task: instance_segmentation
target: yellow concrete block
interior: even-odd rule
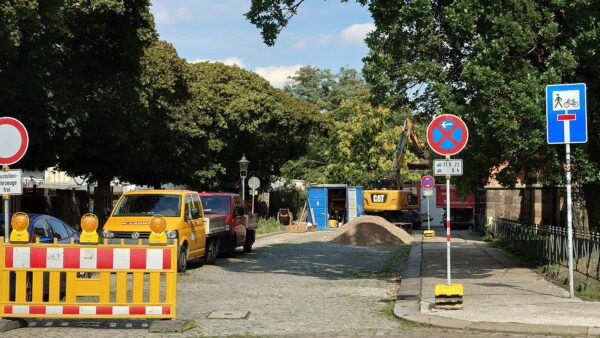
[[[434,238],[435,236],[435,230],[425,230],[423,233],[424,238]]]
[[[434,307],[437,309],[463,309],[463,304],[464,288],[462,284],[436,284],[435,289],[435,303]]]

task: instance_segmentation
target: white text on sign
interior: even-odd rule
[[[434,160],[433,166],[434,168],[434,176],[444,176],[448,175],[455,176],[463,176],[463,170],[462,159],[453,159],[451,160]]]
[[[0,194],[5,195],[22,195],[22,172],[19,168],[19,170],[0,171]]]

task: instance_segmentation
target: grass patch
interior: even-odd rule
[[[512,257],[526,266],[532,269],[544,277],[545,279],[562,288],[568,291],[568,269],[566,266],[557,264],[548,265],[540,262],[540,258],[536,255],[532,254],[513,248],[502,242],[497,240],[491,239],[489,242],[492,247],[500,249],[507,253]],[[574,270],[574,283],[575,295],[583,300],[600,301],[600,281],[596,280],[578,272]]]
[[[279,224],[275,218],[270,218],[266,219],[260,218],[259,220],[258,227],[256,231],[257,234],[262,234],[276,232],[283,231],[284,229],[283,225]]]
[[[574,270],[574,287],[576,296],[584,300],[596,301],[600,301],[600,281],[588,277]],[[568,291],[568,267],[557,264],[550,265],[545,265],[537,267],[535,271],[544,276],[544,278],[561,287]]]

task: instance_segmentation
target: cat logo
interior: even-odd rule
[[[385,194],[374,194],[370,197],[372,197],[372,202],[375,203],[385,203],[387,195]]]

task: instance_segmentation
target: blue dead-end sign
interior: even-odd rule
[[[552,144],[581,143],[586,143],[588,138],[587,129],[586,85],[582,83],[575,84],[564,84],[550,85],[546,86],[546,111],[547,133],[547,143]]]

